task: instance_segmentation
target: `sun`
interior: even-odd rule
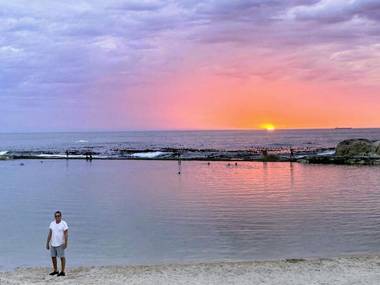
[[[275,130],[275,126],[273,124],[269,123],[264,123],[266,124],[261,124],[260,127],[262,129],[264,129],[268,131],[273,131]]]

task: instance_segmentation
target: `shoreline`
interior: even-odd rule
[[[174,148],[161,148],[157,149],[113,149],[111,153],[97,152],[93,150],[79,149],[71,150],[66,153],[61,151],[38,150],[34,151],[29,150],[17,151],[4,151],[0,152],[0,160],[47,160],[51,159],[68,160],[135,160],[180,161],[224,161],[229,162],[233,161],[262,162],[299,162],[310,157],[318,156],[321,157],[332,157],[335,151],[333,148],[299,149],[294,149],[293,153],[288,152],[288,148],[261,148],[234,150],[208,149],[196,149],[188,148],[184,149]]]
[[[285,162],[294,161],[312,155],[330,155],[335,152],[333,148],[299,148],[292,150],[292,154],[288,147],[271,148],[256,147],[249,149],[232,150],[218,149],[175,148],[145,148],[141,149],[121,148],[115,148],[107,150],[101,150],[90,148],[83,148],[63,150],[58,150],[52,151],[48,149],[32,150],[13,150],[0,152],[0,159],[7,160],[32,159],[38,159],[42,160],[47,159],[87,160],[181,160],[186,161],[190,160],[207,161],[281,161]]]
[[[218,162],[294,162],[308,164],[356,165],[380,165],[380,154],[376,153],[346,153],[337,148],[286,148],[282,147],[276,148],[265,148],[258,147],[250,149],[233,150],[211,149],[174,148],[140,149],[120,148],[112,149],[108,152],[96,151],[90,148],[74,149],[64,151],[37,150],[9,151],[0,151],[0,161],[13,160],[52,160],[84,160],[88,161],[105,160],[132,160],[155,161],[191,161]],[[357,140],[361,144],[361,140]]]
[[[289,259],[273,261],[254,261],[182,264],[123,266],[99,266],[68,268],[66,277],[52,277],[48,275],[50,268],[18,268],[12,271],[0,272],[0,284],[47,284],[53,282],[60,284],[243,284],[282,284],[286,285],[295,284],[359,284],[374,285],[380,284],[380,255],[358,255],[341,257],[310,259]]]
[[[87,144],[76,146],[70,145],[64,146],[50,147],[28,148],[24,149],[20,148],[0,149],[0,160],[18,160],[22,159],[43,160],[53,159],[76,160],[140,160],[183,161],[224,161],[229,162],[233,161],[272,162],[295,162],[315,164],[358,165],[380,165],[380,140],[372,140],[364,138],[343,139],[334,146],[330,144],[321,144],[309,142],[298,145],[293,145],[289,143],[274,144],[269,146],[263,145],[242,145],[239,147],[228,147],[228,144],[223,147],[209,148],[205,147],[197,148],[199,147],[161,146],[135,147],[112,144],[108,145],[97,143],[92,145],[86,140],[82,140]]]
[[[254,157],[237,157],[233,156],[207,157],[197,156],[191,157],[187,157],[179,159],[174,157],[99,157],[95,156],[91,159],[87,159],[84,157],[71,157],[67,158],[60,155],[34,156],[24,156],[0,157],[0,161],[32,160],[40,160],[41,164],[45,160],[63,160],[68,161],[72,160],[77,161],[77,160],[94,161],[175,161],[182,162],[180,161],[209,162],[207,163],[216,162],[226,162],[230,163],[245,162],[261,162],[294,163],[309,164],[332,165],[353,165],[376,166],[380,166],[380,156],[373,157],[369,156],[355,156],[349,157],[330,155],[314,155],[302,155],[301,157],[291,158],[284,156],[271,155],[267,157],[262,157],[258,156]]]

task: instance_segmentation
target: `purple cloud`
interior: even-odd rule
[[[68,110],[79,110],[83,113],[107,109],[107,102],[123,97],[126,101],[135,99],[147,85],[157,84],[162,76],[174,76],[184,69],[207,71],[214,75],[245,80],[260,78],[264,80],[311,80],[322,81],[331,80],[357,82],[364,85],[378,85],[380,70],[378,43],[380,39],[379,15],[380,3],[374,0],[235,0],[207,0],[203,1],[187,0],[170,1],[158,0],[135,1],[117,0],[102,1],[98,0],[37,1],[13,0],[0,2],[0,80],[1,112],[0,123],[14,129],[29,126],[23,116],[35,116],[37,125],[49,122],[48,117],[64,108]],[[78,119],[79,115],[74,112],[68,121]],[[53,120],[49,128],[55,128]],[[123,89],[123,94],[115,92]]]
[[[321,22],[341,22],[350,20],[355,17],[362,17],[377,21],[380,21],[380,2],[376,0],[349,0],[351,1],[343,0],[322,0],[310,5],[305,5],[293,7],[287,12],[289,16],[298,20],[311,20]]]

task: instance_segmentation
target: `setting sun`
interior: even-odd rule
[[[260,128],[263,129],[267,130],[268,131],[273,131],[275,130],[275,126],[273,124],[268,123],[260,125]]]

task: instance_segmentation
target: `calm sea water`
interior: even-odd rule
[[[173,161],[81,161],[47,160],[42,163],[36,160],[12,161],[0,161],[0,270],[20,266],[49,266],[49,253],[44,247],[49,224],[53,218],[53,211],[60,209],[70,228],[70,241],[67,253],[69,266],[79,265],[144,264],[175,262],[270,259],[300,257],[320,257],[362,253],[378,253],[380,249],[380,167],[307,165],[286,163],[263,163],[247,162],[229,166],[225,163],[182,162],[182,175],[177,175],[179,165]]]
[[[21,150],[47,150],[63,152],[67,149],[73,149],[90,147],[101,153],[107,153],[116,148],[130,148],[135,149],[172,147],[206,149],[240,150],[247,149],[254,147],[263,147],[274,148],[283,147],[304,148],[324,148],[335,147],[337,143],[345,139],[354,138],[366,138],[376,140],[380,140],[380,129],[326,129],[322,130],[277,130],[273,132],[261,131],[254,130],[250,131],[158,131],[112,132],[58,133],[42,133],[8,134],[0,133],[0,151]]]

